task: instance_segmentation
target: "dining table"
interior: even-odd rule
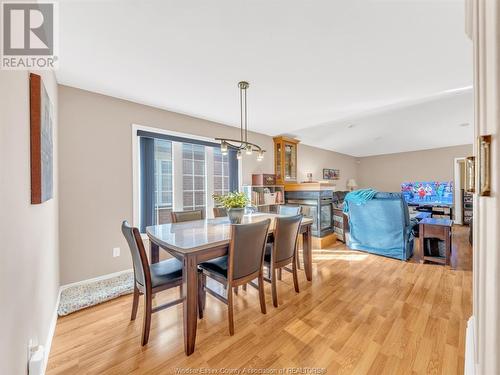
[[[189,356],[194,352],[195,346],[197,326],[198,280],[198,264],[214,258],[227,255],[230,241],[231,224],[227,216],[217,218],[156,225],[147,227],[146,232],[150,242],[150,263],[157,263],[160,259],[160,249],[162,249],[183,263],[183,280],[182,291],[184,300],[183,308],[184,344],[185,354]],[[312,238],[311,229],[314,219],[307,217],[303,217],[299,231],[302,238],[303,261],[305,274],[308,281],[312,281]],[[280,215],[268,213],[254,213],[243,216],[241,224],[253,223],[271,218],[269,236],[274,232],[275,221]]]

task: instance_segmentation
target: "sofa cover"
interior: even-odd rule
[[[349,232],[347,244],[349,248],[398,259],[405,260],[409,259],[413,253],[413,247],[414,237],[412,233],[414,222],[410,220],[408,207],[401,193],[392,193],[378,192],[369,200],[363,204],[350,204],[348,213],[349,219]]]

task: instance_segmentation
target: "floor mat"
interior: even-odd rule
[[[61,291],[60,302],[58,308],[58,316],[64,316],[74,312],[133,292],[133,287],[134,277],[133,270],[107,279],[90,282],[83,284],[76,285],[66,288]]]

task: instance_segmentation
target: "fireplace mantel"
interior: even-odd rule
[[[285,191],[315,191],[330,190],[335,191],[336,186],[333,182],[325,181],[320,181],[322,182],[300,183],[289,183],[285,184]]]

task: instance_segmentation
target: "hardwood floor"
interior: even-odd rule
[[[277,369],[270,374],[280,374],[279,369],[312,368],[307,374],[463,374],[466,321],[471,314],[472,253],[467,240],[468,228],[455,226],[454,230],[452,263],[456,270],[439,265],[405,262],[349,250],[340,242],[328,249],[314,251],[313,283],[306,282],[303,270],[299,272],[300,294],[294,292],[292,276],[285,271],[279,286],[280,308],[272,307],[270,286],[266,285],[267,315],[260,314],[258,291],[251,287],[235,296],[235,336],[229,336],[225,305],[208,295],[204,320],[199,321],[195,353],[186,358],[183,351],[182,304],[153,315],[149,344],[145,348],[140,345],[142,316],[130,322],[131,294],[59,319],[48,364],[48,374],[161,374],[170,373],[202,374],[202,369],[217,369],[209,374],[242,374],[234,369]],[[157,296],[158,302],[178,297],[178,290],[173,290]],[[142,300],[137,315],[142,315]],[[296,373],[287,369],[287,375]]]

